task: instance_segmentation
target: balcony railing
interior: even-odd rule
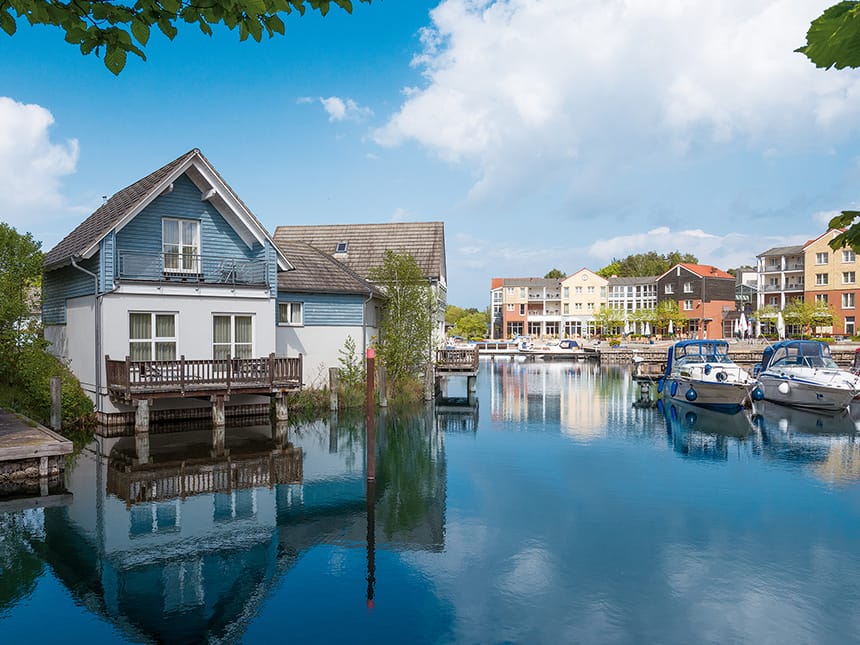
[[[152,398],[164,398],[218,394],[228,394],[232,392],[265,393],[300,389],[302,381],[302,357],[290,358],[272,355],[261,358],[187,359],[183,356],[176,360],[132,361],[127,357],[123,360],[113,360],[106,356],[105,361],[109,395],[125,401]]]
[[[245,259],[213,256],[166,253],[151,253],[135,251],[120,250],[117,259],[117,274],[120,279],[147,281],[251,285],[267,285],[267,269],[265,261],[250,261]]]

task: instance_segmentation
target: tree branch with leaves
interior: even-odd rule
[[[177,36],[179,24],[196,24],[204,34],[211,36],[215,25],[222,25],[231,30],[238,30],[240,42],[250,37],[259,43],[265,33],[270,38],[276,34],[285,35],[285,27],[282,17],[296,12],[303,16],[308,8],[326,16],[333,5],[349,13],[354,9],[351,0],[136,0],[133,4],[107,0],[73,0],[66,2],[54,0],[0,0],[0,28],[10,36],[16,34],[19,22],[26,20],[30,26],[40,25],[57,27],[64,32],[66,42],[78,46],[82,54],[102,55],[105,66],[114,74],[119,74],[125,66],[129,52],[146,61],[144,49],[148,45],[152,29],[156,28],[171,41]],[[372,0],[358,0],[368,4]]]

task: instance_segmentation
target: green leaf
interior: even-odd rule
[[[141,19],[136,17],[131,23],[131,30],[134,37],[141,45],[146,46],[150,36],[150,26]]]
[[[104,61],[105,66],[114,74],[118,75],[122,70],[125,67],[127,55],[126,51],[116,46],[109,46],[105,54]]]
[[[827,9],[817,18],[813,20],[807,33],[807,44],[794,51],[805,54],[818,68],[831,68],[860,67],[860,7],[856,1],[843,1]]]
[[[8,13],[8,10],[0,10],[0,27],[10,36],[15,34],[17,25],[15,20],[13,16]]]

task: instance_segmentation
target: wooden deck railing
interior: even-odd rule
[[[302,357],[289,358],[272,355],[263,358],[187,359],[183,356],[176,360],[130,361],[128,356],[123,360],[114,360],[105,355],[107,389],[111,395],[126,400],[190,395],[226,393],[237,391],[252,393],[261,393],[300,389],[302,381]]]
[[[477,372],[479,363],[479,354],[477,349],[441,349],[436,351],[436,371],[461,372]]]

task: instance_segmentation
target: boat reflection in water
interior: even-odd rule
[[[860,436],[858,432],[858,423],[852,410],[848,409],[833,413],[811,411],[765,401],[756,403],[753,420],[761,432],[764,457],[779,460],[793,466],[801,467],[818,479],[832,484],[853,482],[860,479]]]
[[[694,459],[724,461],[728,459],[730,446],[746,444],[751,451],[754,443],[748,440],[756,437],[756,431],[747,412],[741,409],[731,412],[705,408],[675,400],[668,401],[660,399],[657,404],[666,419],[667,433],[675,452]]]
[[[355,579],[359,602],[365,585],[368,605],[373,602],[376,549],[440,552],[444,547],[445,485],[444,437],[431,414],[403,419],[381,417],[377,422],[376,483],[368,484],[364,420],[318,423],[289,428],[283,424],[212,431],[192,431],[99,440],[79,456],[69,479],[75,503],[45,510],[43,535],[34,546],[77,601],[113,624],[127,639],[150,642],[239,641],[278,581],[312,550],[322,548],[339,561],[341,574]],[[436,601],[430,590],[421,601],[431,607]]]

